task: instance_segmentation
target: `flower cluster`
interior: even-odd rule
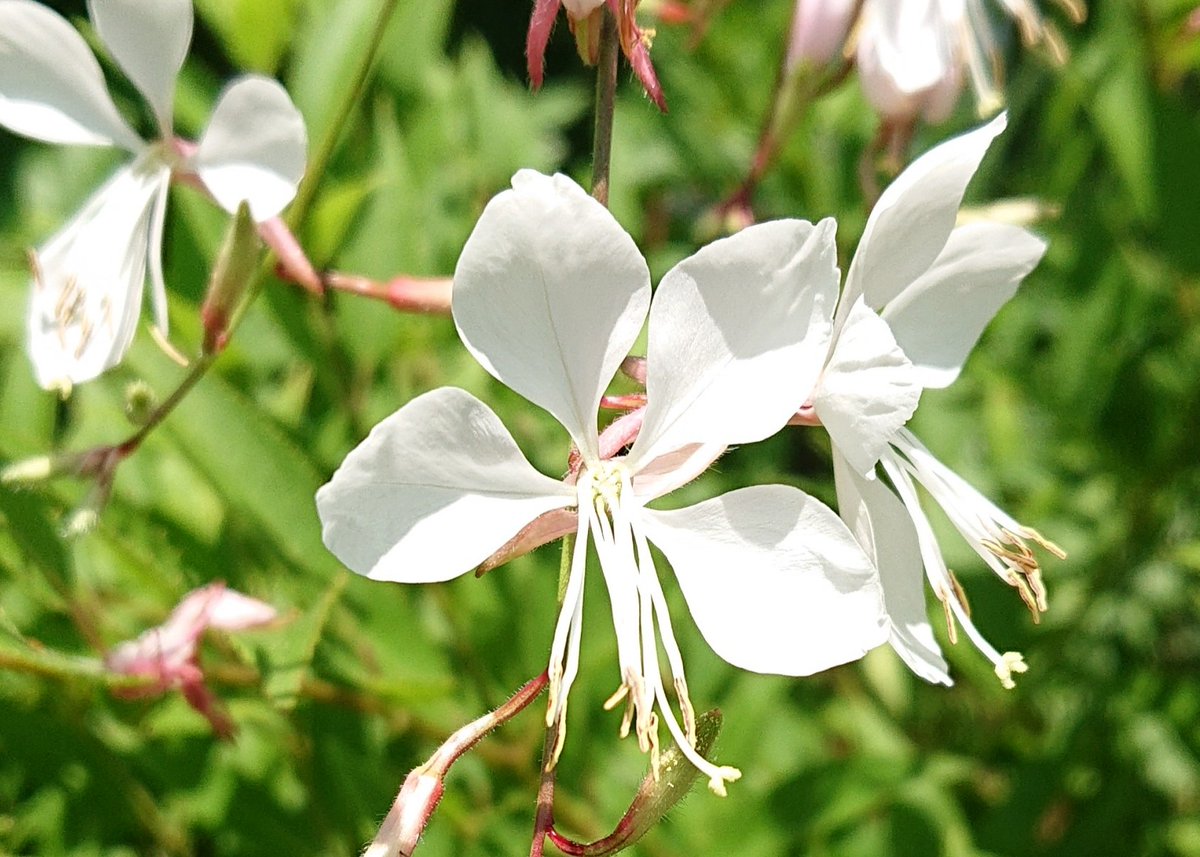
[[[630,238],[608,212],[568,178],[523,171],[488,205],[463,250],[454,278],[453,313],[461,341],[494,377],[556,417],[577,449],[567,479],[553,479],[533,469],[493,411],[466,391],[445,387],[419,396],[377,426],[316,495],[326,544],[350,569],[375,579],[413,583],[441,581],[466,573],[520,537],[536,543],[574,529],[576,538],[550,654],[547,723],[555,737],[552,765],[563,745],[569,691],[578,674],[585,571],[592,544],[610,600],[618,651],[617,689],[605,707],[624,706],[621,734],[632,732],[656,766],[660,723],[720,795],[737,770],[715,765],[695,751],[695,715],[651,543],[664,554],[703,637],[728,663],[756,672],[802,676],[850,661],[887,640],[922,677],[950,682],[924,613],[921,561],[937,595],[991,660],[1005,685],[1024,666],[1017,655],[998,655],[973,627],[916,500],[913,478],[926,485],[981,555],[1038,610],[1045,596],[1027,539],[1041,539],[993,507],[935,459],[904,429],[923,388],[951,382],[985,324],[1041,256],[1045,244],[1022,229],[994,223],[953,228],[966,185],[1004,117],[929,152],[899,178],[874,210],[840,296],[833,221],[778,220],[753,226],[705,247],[666,273],[651,300],[648,268]],[[795,487],[768,485],[741,488],[689,507],[665,511],[652,503],[697,476],[730,446],[762,440],[788,423],[824,424],[832,437],[841,517]],[[643,408],[621,420],[618,441],[597,432],[597,413],[609,381],[649,317]]]
[[[108,93],[101,68],[82,37],[60,15],[32,0],[0,0],[0,126],[43,142],[123,148],[133,159],[110,178],[63,228],[32,253],[33,283],[27,322],[27,348],[40,386],[65,392],[118,364],[134,337],[148,273],[156,328],[166,334],[167,300],[162,263],[162,242],[168,187],[173,175],[199,184],[231,214],[244,199],[257,222],[270,219],[291,201],[304,170],[307,144],[304,122],[284,89],[273,80],[251,74],[231,83],[218,100],[208,126],[196,144],[174,137],[173,100],[176,79],[190,43],[193,21],[192,0],[90,0],[91,21],[113,59],[151,107],[157,132],[153,141],[142,140],[121,116]]]

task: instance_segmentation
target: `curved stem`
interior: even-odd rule
[[[287,222],[294,232],[305,219],[341,135],[347,125],[349,116],[360,100],[370,76],[387,27],[399,0],[381,0],[371,37],[342,100],[320,143],[309,161],[304,179],[288,212]]]

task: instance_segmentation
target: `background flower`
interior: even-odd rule
[[[134,157],[97,191],[71,220],[33,254],[34,279],[28,312],[27,347],[39,385],[69,391],[71,385],[92,379],[121,360],[134,335],[148,273],[156,327],[167,332],[167,302],[162,267],[162,246],[167,189],[173,173],[194,175],[230,213],[246,198],[257,221],[273,217],[291,200],[304,169],[306,144],[305,124],[281,86],[270,79],[250,75],[231,84],[216,103],[210,123],[196,146],[177,143],[173,133],[174,87],[190,41],[193,15],[190,0],[96,0],[88,5],[94,26],[109,52],[152,109],[158,132],[154,142],[143,142],[120,115],[108,93],[100,67],[80,35],[55,12],[31,0],[0,0],[0,124],[22,135],[53,143],[118,146]]]

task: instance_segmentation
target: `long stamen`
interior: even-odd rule
[[[556,763],[565,740],[567,703],[569,691],[578,671],[578,660],[583,600],[583,588],[586,566],[586,553],[590,527],[589,516],[583,514],[581,509],[570,574],[552,644],[548,671],[549,681],[546,727],[557,727],[557,741],[548,764],[551,768]]]
[[[639,528],[634,527],[634,533],[637,543],[640,579],[644,581],[653,605],[658,627],[658,636],[661,641],[670,666],[674,685],[684,723],[685,738],[694,748],[696,739],[696,716],[687,688],[682,658],[673,630],[670,617],[662,587],[654,568],[648,542]]]
[[[945,565],[930,524],[920,507],[912,481],[898,456],[888,450],[881,459],[881,463],[896,489],[914,525],[927,576],[945,611],[951,642],[957,643],[954,619],[960,625],[976,648],[993,663],[994,671],[1005,689],[1014,688],[1013,673],[1024,673],[1027,669],[1021,654],[1017,652],[1000,653],[980,633],[971,619],[964,599],[959,599],[960,588]]]
[[[738,780],[742,775],[739,769],[729,766],[717,766],[703,757],[686,738],[671,710],[662,685],[657,688],[656,695],[663,718],[677,745],[686,758],[699,770],[709,778],[708,787],[716,794],[721,797],[728,795],[724,783]]]

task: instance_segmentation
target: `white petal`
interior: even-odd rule
[[[0,0],[0,123],[19,134],[52,143],[118,145],[136,152],[143,143],[120,116],[108,93],[100,66],[81,36],[59,15],[33,0]]]
[[[647,502],[671,492],[698,477],[729,448],[721,444],[688,444],[652,459],[638,469],[631,482],[636,494],[642,502]]]
[[[952,232],[945,248],[930,268],[885,308],[883,315],[904,352],[913,363],[922,387],[943,387],[953,382],[982,332],[995,313],[1013,295],[1022,279],[1037,265],[1045,251],[1047,242],[1020,227],[1006,224],[981,222],[959,227]]]
[[[1006,119],[1003,113],[986,125],[943,143],[921,156],[903,171],[884,192],[871,213],[848,273],[844,303],[864,294],[868,305],[876,309],[883,307],[926,270],[942,250],[953,228],[965,189],[992,141],[1005,127]]]
[[[854,660],[887,640],[888,627],[876,570],[839,518],[817,500],[792,487],[772,485],[737,490],[691,507],[673,511],[643,510],[643,529],[671,563],[697,625],[713,649],[731,664],[757,672],[806,675]]]
[[[192,167],[218,203],[233,214],[242,200],[248,201],[253,219],[260,222],[276,216],[294,197],[306,166],[307,134],[303,118],[282,86],[272,79],[248,74],[231,83],[220,96],[192,159]]]
[[[316,498],[325,544],[349,569],[372,578],[415,583],[447,580],[471,570],[539,514],[574,503],[573,488],[537,472],[527,461],[497,416],[481,401],[457,388],[439,388],[414,399],[375,427],[370,434],[346,459]]]
[[[453,313],[462,341],[486,369],[509,387],[550,412],[565,426],[584,455],[596,456],[596,416],[600,398],[621,360],[627,355],[642,327],[650,297],[649,272],[634,243],[608,211],[565,175],[546,176],[525,169],[513,176],[513,187],[490,200],[462,252],[454,276]]]
[[[930,682],[951,685],[948,669],[927,617],[925,602],[925,576],[916,530],[904,507],[895,495],[877,479],[864,479],[853,470],[834,447],[833,460],[839,510],[842,518],[878,569],[883,589],[885,606],[891,623],[890,645],[918,676]]]
[[[88,0],[89,13],[99,35],[120,67],[149,102],[155,113],[163,138],[172,136],[172,113],[175,83],[190,44],[193,25],[192,0]]]
[[[228,588],[223,588],[218,596],[209,603],[208,626],[215,628],[232,631],[249,629],[272,623],[278,616],[278,611],[272,605]]]
[[[651,307],[647,361],[647,408],[642,429],[630,455],[630,467],[689,443],[735,444],[760,440],[779,430],[813,390],[826,355],[838,284],[834,238],[836,223],[828,218],[816,226],[804,221],[788,220],[760,224],[708,245],[667,273],[657,290]]]
[[[910,419],[918,404],[921,390],[910,362],[897,345],[888,325],[860,299],[855,302],[838,337],[814,400],[816,413],[834,441],[857,473],[865,475],[871,472],[892,435]]]
[[[161,183],[152,206],[149,228],[148,265],[151,293],[150,297],[154,318],[154,324],[164,336],[168,331],[168,302],[162,260],[163,239],[169,187],[169,179]]]
[[[64,387],[90,380],[120,361],[133,337],[141,307],[146,271],[150,226],[154,204],[169,179],[169,169],[144,160],[121,170],[86,202],[83,208],[37,252],[38,265],[27,318],[28,350],[39,385],[47,389]]]

